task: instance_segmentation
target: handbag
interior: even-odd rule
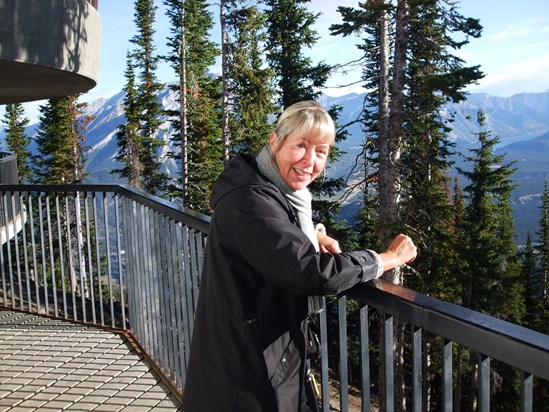
[[[317,360],[320,356],[321,352],[321,344],[319,336],[320,335],[320,331],[318,327],[314,321],[310,316],[307,316],[307,359]]]

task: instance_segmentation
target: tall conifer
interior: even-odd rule
[[[8,150],[14,153],[17,157],[17,167],[19,183],[28,183],[31,179],[31,169],[28,163],[30,159],[30,153],[28,148],[30,141],[30,137],[25,134],[25,127],[29,124],[29,119],[25,115],[23,106],[19,103],[6,105],[5,117],[2,121],[5,125],[4,129],[6,142]]]
[[[540,298],[542,309],[542,313],[541,313],[543,328],[540,332],[545,333],[549,333],[549,326],[547,320],[549,313],[549,190],[547,181],[545,181],[544,188],[541,197],[539,230],[537,233],[538,239],[538,243],[536,248],[539,259],[539,272]]]
[[[230,154],[239,153],[257,154],[263,145],[268,141],[268,137],[272,127],[270,116],[277,111],[273,101],[273,93],[271,83],[273,70],[265,65],[262,55],[262,46],[265,39],[265,14],[256,6],[242,6],[235,2],[226,2],[228,7],[226,21],[228,35],[227,60],[227,69],[225,73],[227,84],[228,127],[231,139],[230,144]]]
[[[266,44],[267,60],[275,72],[276,91],[280,105],[285,108],[299,101],[306,100],[316,100],[321,93],[320,89],[324,86],[330,71],[330,66],[323,62],[314,65],[310,58],[306,56],[305,50],[314,46],[318,38],[317,33],[312,27],[319,15],[309,12],[303,4],[308,3],[310,0],[265,0],[267,19],[268,35]]]
[[[172,36],[169,43],[171,49],[168,57],[178,74],[183,74],[185,81],[185,89],[178,89],[182,115],[173,124],[177,130],[173,137],[179,151],[172,154],[175,158],[184,159],[182,166],[182,181],[179,185],[180,189],[173,193],[182,197],[183,205],[200,212],[210,213],[209,201],[211,186],[222,169],[221,112],[221,86],[220,79],[209,72],[209,67],[214,64],[219,51],[209,36],[209,31],[214,27],[213,16],[205,0],[188,0],[180,2],[166,0],[165,3],[170,11]]]
[[[139,136],[139,124],[140,106],[138,106],[135,74],[132,59],[129,52],[127,55],[127,64],[125,73],[126,83],[124,90],[125,93],[123,105],[126,119],[126,123],[119,126],[116,134],[118,149],[116,156],[116,160],[122,164],[122,168],[114,169],[111,173],[116,174],[126,179],[131,186],[139,189],[143,189],[143,169],[142,160],[140,154],[142,150],[141,145],[141,140]]]
[[[491,137],[491,132],[485,129],[486,116],[481,110],[476,117],[481,131],[477,133],[479,144],[470,150],[470,155],[465,158],[471,165],[471,170],[467,171],[460,168],[460,172],[468,179],[469,183],[464,189],[466,196],[466,215],[464,225],[466,237],[465,255],[467,266],[464,282],[464,291],[463,304],[474,310],[517,323],[521,321],[523,310],[520,270],[517,260],[517,252],[513,242],[514,228],[510,204],[510,195],[514,186],[511,177],[515,170],[511,164],[504,164],[504,155],[494,155],[494,147],[500,140],[496,137]],[[509,404],[510,399],[518,399],[517,395],[518,375],[505,366],[492,362],[492,369],[503,382],[492,399],[499,404]],[[475,382],[475,366],[471,365],[471,382]],[[472,405],[461,405],[465,410]]]
[[[135,47],[131,52],[131,60],[128,58],[128,65],[133,64],[132,68],[127,67],[126,74],[135,77],[134,79],[127,78],[128,86],[135,80],[135,96],[128,97],[135,110],[129,117],[136,117],[134,124],[127,124],[125,129],[126,135],[135,131],[137,135],[135,139],[130,139],[132,151],[128,151],[126,155],[136,156],[134,151],[138,151],[139,166],[133,169],[133,172],[139,171],[141,173],[137,181],[142,189],[152,194],[162,194],[166,192],[167,176],[161,169],[161,147],[165,144],[158,136],[161,123],[162,108],[158,98],[158,92],[164,87],[158,80],[156,74],[159,58],[156,54],[153,37],[155,32],[154,27],[156,8],[153,0],[135,0],[134,21],[136,25],[137,33],[129,40]],[[120,160],[128,166],[131,162],[130,158]],[[125,154],[121,152],[119,156]]]
[[[36,137],[37,154],[32,156],[34,172],[33,176],[35,183],[46,184],[68,184],[79,183],[85,178],[84,133],[91,118],[83,115],[85,104],[77,103],[78,95],[64,97],[48,100],[46,104],[40,106],[39,127]]]

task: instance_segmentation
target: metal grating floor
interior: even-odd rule
[[[0,309],[0,412],[61,411],[129,411],[136,412],[155,411],[159,412],[180,411],[179,402],[150,366],[123,335],[92,327],[4,309]]]

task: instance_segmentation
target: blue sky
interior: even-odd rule
[[[458,55],[467,61],[467,65],[480,65],[486,76],[479,84],[468,88],[472,92],[483,92],[504,97],[523,92],[541,92],[549,89],[549,0],[463,0],[457,2],[460,12],[467,17],[479,18],[484,28],[482,38],[472,40]],[[102,41],[99,84],[81,99],[87,101],[92,101],[100,97],[109,97],[121,90],[124,84],[125,55],[130,46],[129,40],[134,31],[133,14],[133,0],[99,0],[99,10],[102,20]],[[357,57],[361,54],[355,47],[361,41],[355,37],[342,38],[330,36],[328,28],[332,24],[340,22],[340,16],[336,10],[337,6],[356,6],[359,0],[312,0],[308,5],[311,10],[322,12],[315,26],[321,38],[310,54],[314,62],[324,60],[330,64],[343,62]],[[339,86],[359,79],[360,69],[354,69],[345,74],[339,73],[330,79],[326,94],[337,95],[360,90],[356,88]],[[156,28],[156,46],[159,53],[164,51],[165,39],[169,29],[161,0],[155,0],[159,7]],[[173,80],[173,73],[167,65],[160,65],[158,72],[159,79],[164,82]],[[27,116],[34,119],[38,103],[26,104]],[[217,28],[212,34],[215,42],[219,36]]]

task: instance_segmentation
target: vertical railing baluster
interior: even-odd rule
[[[184,340],[183,344],[184,348],[184,365],[182,365],[182,384],[184,387],[186,376],[186,369],[188,365],[189,356],[192,331],[192,319],[193,315],[192,308],[192,296],[191,276],[187,261],[186,251],[188,251],[187,238],[186,233],[188,228],[179,222],[176,225],[176,237],[179,278],[179,290],[181,301],[181,308],[183,320],[183,334]]]
[[[193,315],[196,311],[198,302],[199,290],[199,281],[200,271],[198,261],[203,259],[201,254],[199,260],[198,257],[199,250],[197,247],[197,236],[194,229],[190,228],[189,227],[188,231],[190,247],[190,266],[192,278],[193,292],[192,296],[193,298]]]
[[[96,259],[97,281],[97,291],[99,311],[100,323],[103,327],[105,325],[104,308],[102,288],[102,272],[101,259],[100,236],[101,225],[100,220],[100,212],[98,212],[98,201],[101,205],[101,199],[98,200],[97,193],[94,192],[92,205],[93,221],[95,232],[95,249]]]
[[[115,320],[114,301],[113,297],[112,276],[113,278],[112,269],[112,265],[110,251],[109,221],[108,206],[108,199],[107,192],[102,192],[103,208],[103,213],[104,225],[106,258],[107,268],[107,277],[108,291],[110,310],[111,322],[111,326],[115,328]]]
[[[114,194],[115,223],[116,235],[116,243],[118,263],[118,268],[119,288],[120,294],[121,316],[121,326],[123,330],[126,330],[126,312],[125,285],[125,281],[124,277],[125,275],[123,263],[123,255],[121,234],[122,232],[120,228],[120,208],[121,208],[118,194]]]
[[[59,195],[56,193],[55,198],[56,213],[58,236],[59,264],[60,268],[61,280],[61,285],[63,304],[63,315],[64,319],[67,319],[67,298],[65,282],[65,265],[64,260],[63,231],[61,222],[62,220],[61,216],[62,216],[60,204],[59,199]],[[56,317],[58,314],[56,311]]]
[[[2,279],[3,302],[8,307],[8,290],[6,286],[6,278],[10,275],[6,271],[6,265],[3,250],[4,250],[3,243],[0,249],[0,259]],[[9,240],[8,228],[7,221],[8,223],[7,209],[6,192],[2,192],[2,195],[0,200],[2,204],[2,218],[5,225],[4,232],[6,248],[6,252],[9,258],[9,245],[8,238]],[[8,258],[8,267],[11,268],[11,260],[12,259]],[[13,308],[13,289],[11,292],[12,306]],[[14,284],[10,279],[10,286]]]
[[[172,248],[174,241],[172,237],[172,232],[173,220],[167,216],[163,216],[164,227],[163,238],[163,248],[164,250],[163,257],[165,261],[165,270],[163,274],[165,286],[166,299],[167,299],[166,305],[168,316],[167,320],[168,336],[168,359],[172,380],[178,388],[180,384],[180,377],[177,344],[178,340],[182,339],[180,332],[177,328],[177,314],[175,304],[176,297],[175,290],[174,274]]]
[[[27,238],[27,214],[23,199],[25,194],[22,192],[18,192],[19,211],[21,218],[22,249],[23,258],[25,271],[25,278],[27,297],[28,310],[31,311],[32,306],[31,287],[31,282],[29,270],[29,266]]]
[[[81,212],[81,192],[76,191],[74,199],[75,215],[75,226],[76,234],[78,266],[79,271],[80,291],[79,289],[82,312],[82,320],[87,323],[86,296],[86,286],[85,263],[83,251],[83,236]]]
[[[65,198],[65,215],[67,243],[68,259],[68,270],[70,279],[71,291],[71,295],[73,311],[73,320],[78,320],[77,310],[76,291],[77,287],[76,280],[76,275],[74,265],[72,239],[71,217],[69,199],[69,194],[65,192],[64,200]]]
[[[327,317],[326,298],[322,297],[324,305],[323,306],[325,309],[320,312],[319,317],[319,321],[321,348],[321,383],[322,405],[323,412],[330,412],[330,396],[329,385],[330,381],[328,359],[328,345],[327,322]]]
[[[394,393],[394,354],[393,329],[394,331],[393,322],[393,316],[384,313],[384,361],[385,377],[384,381],[385,391],[384,395],[385,397],[385,404],[386,412],[390,412],[394,411],[395,402]]]
[[[168,345],[167,332],[167,316],[165,304],[164,284],[163,279],[164,268],[162,255],[161,238],[160,233],[164,231],[161,228],[162,220],[157,212],[150,210],[152,221],[151,229],[153,237],[153,253],[154,261],[153,270],[155,294],[157,297],[154,308],[156,312],[156,316],[158,327],[155,344],[157,351],[157,358],[160,364],[165,364],[168,362],[167,357],[167,349]]]
[[[53,316],[58,316],[58,307],[57,284],[57,278],[55,270],[55,252],[53,238],[53,225],[51,221],[51,212],[50,197],[48,193],[45,198],[46,204],[46,215],[48,232],[50,267],[52,279],[51,285],[52,293],[54,308]]]
[[[11,307],[15,309],[15,303],[16,295],[14,282],[15,284],[13,269],[13,263],[11,249],[10,223],[10,219],[8,205],[8,192],[4,192],[3,197],[4,211],[4,220],[6,223],[5,233],[6,241],[6,247],[8,262],[8,274],[10,281],[11,303]]]
[[[146,347],[152,347],[156,326],[157,325],[153,322],[154,312],[153,314],[154,306],[154,297],[151,292],[152,288],[152,251],[150,235],[151,234],[148,208],[144,206],[141,208],[143,215],[144,232],[143,235],[144,241],[145,269],[145,284],[146,286],[143,292],[145,294],[146,308],[146,315],[145,319],[150,320],[145,324],[146,336]]]
[[[19,244],[19,239],[17,225],[17,217],[16,198],[18,192],[11,192],[11,223],[13,234],[13,241],[15,256],[15,261],[17,280],[18,284],[19,306],[20,310],[24,310],[24,303],[23,286],[21,268],[21,260]]]
[[[46,241],[44,235],[44,214],[43,205],[42,201],[44,197],[40,192],[37,197],[38,205],[38,214],[40,237],[41,258],[42,264],[42,273],[44,288],[44,299],[45,313],[49,316],[49,307],[48,284],[48,279],[46,250],[47,248]]]
[[[146,264],[148,251],[146,248],[144,212],[143,213],[144,206],[134,201],[134,209],[136,218],[135,227],[135,234],[136,246],[134,250],[136,254],[134,257],[137,264],[134,274],[136,278],[135,280],[137,285],[137,302],[139,302],[137,309],[138,317],[136,324],[136,328],[141,342],[146,342],[148,326],[146,322],[146,318],[148,309],[148,302],[146,294],[146,279],[148,274]]]
[[[173,310],[175,314],[173,327],[177,334],[173,343],[174,352],[180,355],[175,357],[176,379],[177,387],[182,390],[184,382],[186,359],[188,355],[184,349],[185,339],[187,339],[184,334],[186,326],[184,323],[184,317],[185,309],[183,304],[184,300],[184,295],[180,286],[183,284],[184,276],[182,269],[179,265],[180,260],[179,257],[181,250],[178,244],[177,234],[179,223],[170,219],[170,258],[172,273],[170,278],[172,282]]]
[[[339,347],[339,367],[340,389],[340,410],[343,412],[347,412],[349,408],[348,379],[348,352],[347,348],[348,342],[347,333],[346,310],[346,304],[347,300],[345,296],[338,298]]]
[[[442,367],[443,381],[443,403],[444,411],[452,411],[452,404],[453,400],[452,391],[453,386],[452,369],[452,365],[453,345],[451,341],[443,337],[443,363]]]
[[[368,307],[367,305],[362,305],[359,310],[360,328],[361,368],[362,396],[362,412],[366,412],[370,411],[371,398],[370,387],[370,382],[371,378],[370,376],[369,339],[369,330]]]
[[[191,252],[190,247],[191,238],[190,229],[183,224],[180,229],[183,255],[182,258],[183,266],[185,277],[185,291],[187,311],[187,316],[186,320],[188,325],[189,337],[192,337],[194,325],[194,321],[193,317],[195,312],[194,305],[193,292],[195,288],[195,279],[192,272],[193,268],[190,262],[190,256]]]
[[[133,202],[128,198],[123,196],[121,201],[122,205],[122,230],[124,241],[124,252],[125,278],[126,292],[127,290],[126,302],[128,309],[128,324],[124,323],[124,330],[131,329],[136,320],[132,306],[137,306],[137,302],[135,294],[135,287],[136,279],[133,275],[135,268],[134,247],[134,241],[133,230],[135,222],[135,218],[133,212]]]
[[[521,380],[520,403],[520,412],[532,412],[533,408],[533,378],[534,378],[532,374],[521,370]]]
[[[422,385],[423,381],[422,376],[422,328],[412,325],[412,356],[413,360],[412,393],[413,411],[418,412],[422,411],[423,398],[422,395],[423,390]]]
[[[94,223],[91,219],[89,203],[93,200],[93,194],[91,197],[89,192],[85,192],[84,199],[84,209],[87,253],[88,291],[87,296],[89,297],[91,305],[91,311],[92,321],[95,325],[97,322],[95,303],[95,295],[93,281],[93,263],[91,230],[90,225],[93,229],[94,236],[98,234],[95,228]]]
[[[486,355],[481,353],[479,356],[479,412],[490,412],[490,358]]]
[[[27,200],[28,204],[29,228],[29,232],[31,244],[32,262],[32,270],[34,278],[35,286],[36,313],[40,313],[41,304],[40,293],[40,274],[38,270],[38,263],[36,251],[37,249],[35,234],[36,230],[34,220],[34,213],[33,200],[34,198],[31,192],[29,191]]]

